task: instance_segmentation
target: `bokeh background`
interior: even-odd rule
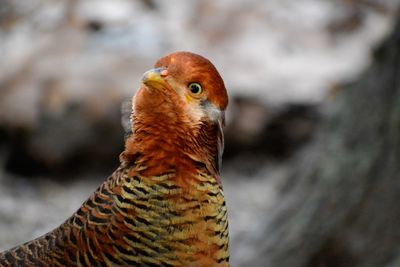
[[[264,226],[269,218],[273,217],[275,207],[290,184],[296,182],[290,174],[293,163],[310,156],[310,147],[325,119],[325,113],[341,86],[357,80],[372,63],[371,53],[393,29],[399,0],[277,0],[261,1],[223,0],[219,1],[149,0],[1,0],[0,8],[0,251],[39,236],[62,223],[113,170],[118,164],[118,155],[123,150],[124,134],[121,124],[121,104],[134,95],[142,73],[152,67],[156,59],[173,51],[186,50],[202,54],[214,63],[224,79],[230,95],[230,105],[227,113],[226,144],[223,167],[223,182],[229,209],[232,266],[271,266],[264,260],[256,261],[260,239],[268,239]],[[314,265],[319,266],[347,266],[343,265]]]

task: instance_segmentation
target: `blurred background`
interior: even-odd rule
[[[229,209],[231,266],[272,266],[265,257],[258,260],[261,241],[268,238],[268,221],[276,215],[278,205],[296,182],[291,166],[314,156],[312,146],[340,87],[357,80],[372,63],[372,51],[392,32],[399,1],[393,0],[287,0],[251,1],[117,0],[1,0],[0,8],[0,251],[41,235],[57,226],[73,213],[87,197],[118,165],[118,155],[123,150],[124,134],[121,124],[121,103],[133,96],[143,73],[150,68],[159,57],[178,50],[194,51],[210,59],[224,78],[230,97],[230,104],[227,112],[226,145],[223,168],[223,182]],[[328,260],[319,261],[317,255],[322,249],[318,249],[298,266],[352,266],[346,257],[339,263]],[[286,228],[282,235],[295,234],[296,222],[292,228]],[[307,163],[303,163],[298,169],[307,169]]]

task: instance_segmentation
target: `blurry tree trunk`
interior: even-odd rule
[[[375,52],[372,65],[356,83],[341,89],[335,97],[328,118],[320,130],[318,140],[303,154],[308,156],[299,162],[282,191],[281,200],[272,213],[264,214],[266,222],[262,239],[260,238],[254,258],[243,266],[275,266],[279,267],[328,266],[400,266],[400,18],[392,33]]]

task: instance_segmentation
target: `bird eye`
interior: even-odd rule
[[[195,82],[191,83],[190,83],[188,87],[190,89],[191,93],[195,94],[199,94],[202,93],[202,88],[200,84]]]

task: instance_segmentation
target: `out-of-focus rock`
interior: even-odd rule
[[[294,154],[296,150],[312,138],[320,119],[318,107],[312,104],[287,104],[278,108],[266,107],[263,102],[256,99],[244,98],[234,98],[231,104],[228,114],[231,118],[228,122],[225,132],[226,143],[225,158],[228,159],[241,153],[257,155],[263,155],[273,159],[283,159]]]

